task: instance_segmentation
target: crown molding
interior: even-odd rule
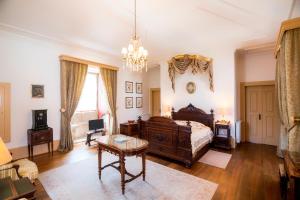
[[[38,40],[46,41],[47,42],[54,43],[71,47],[89,51],[98,54],[100,54],[108,56],[114,59],[118,58],[117,57],[117,55],[115,54],[105,52],[105,51],[78,44],[71,42],[56,38],[57,37],[52,37],[25,29],[15,26],[3,23],[0,22],[0,30],[13,33],[19,35],[30,38]]]
[[[266,43],[254,45],[244,47],[237,49],[237,51],[235,52],[243,54],[248,53],[256,53],[261,52],[274,51],[275,47],[276,47],[276,43],[274,42],[269,42],[271,43]]]

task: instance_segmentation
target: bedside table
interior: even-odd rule
[[[214,133],[213,146],[216,147],[224,148],[229,150],[230,148],[231,150],[231,144],[230,127],[230,122],[217,121],[215,124],[215,129]]]
[[[139,133],[138,123],[134,122],[136,123],[121,123],[120,126],[120,134],[126,135],[129,136],[133,136],[137,135],[138,137]]]

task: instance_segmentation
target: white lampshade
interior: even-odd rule
[[[12,159],[12,157],[6,146],[3,141],[1,137],[0,138],[0,165],[6,164],[7,163],[11,161]]]

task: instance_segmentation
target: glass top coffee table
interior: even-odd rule
[[[145,165],[146,151],[148,147],[148,141],[124,135],[118,134],[116,135],[110,135],[102,136],[95,141],[98,143],[98,166],[99,178],[101,181],[101,174],[102,170],[109,166],[115,168],[120,172],[121,176],[121,182],[122,194],[126,193],[125,192],[125,184],[132,181],[142,175],[145,182]],[[142,170],[139,174],[135,175],[128,172],[125,167],[125,156],[138,156],[138,155],[142,156]],[[119,160],[106,165],[102,167],[102,151],[106,151],[118,156],[119,156]],[[125,180],[125,175],[127,175],[131,178]],[[114,164],[119,164],[119,167]]]

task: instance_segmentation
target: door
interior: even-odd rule
[[[275,91],[275,85],[268,85],[266,86],[250,86],[246,87],[246,141],[263,144],[273,145],[277,145],[277,142],[279,130],[279,118],[276,100]]]
[[[10,140],[10,84],[6,83],[0,83],[0,136],[4,141],[5,142],[9,142]]]
[[[151,115],[154,116],[159,116],[161,115],[161,111],[160,94],[160,89],[158,88],[154,88],[156,89],[150,89],[150,99]]]

